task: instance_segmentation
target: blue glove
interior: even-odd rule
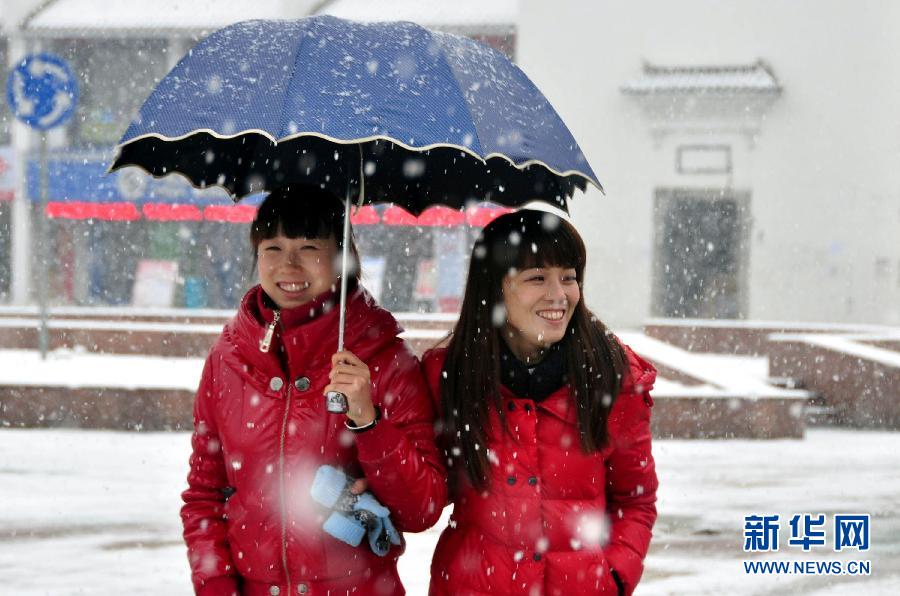
[[[391,522],[389,509],[380,504],[371,493],[365,492],[360,495],[353,495],[349,490],[353,483],[353,479],[349,478],[341,471],[331,466],[323,465],[317,471],[310,491],[312,498],[320,504],[333,510],[332,514],[323,525],[323,529],[332,536],[352,546],[357,546],[362,542],[362,537],[367,535],[370,549],[379,556],[385,556],[392,545],[402,545],[401,537]]]
[[[310,492],[314,500],[325,507],[331,509],[339,507],[339,501],[348,494],[351,481],[341,470],[328,465],[321,465],[317,471]]]
[[[366,534],[366,528],[355,518],[340,512],[333,512],[322,526],[325,532],[338,539],[354,547],[359,545]]]
[[[357,496],[356,502],[353,506],[353,510],[358,511],[364,510],[370,512],[380,518],[386,518],[390,515],[390,511],[385,507],[379,503],[371,493],[367,491]]]
[[[385,556],[388,552],[392,544],[400,546],[402,542],[399,534],[394,527],[389,517],[377,518],[374,526],[370,528],[367,534],[369,544],[372,551],[379,556]]]

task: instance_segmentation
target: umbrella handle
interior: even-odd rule
[[[328,412],[337,413],[347,413],[349,410],[348,402],[346,396],[342,393],[334,391],[330,391],[326,393],[326,408]]]

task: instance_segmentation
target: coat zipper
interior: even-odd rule
[[[282,563],[289,593],[292,585],[288,566],[287,549],[287,516],[286,499],[285,476],[285,452],[286,432],[292,398],[290,386],[288,386],[281,432],[280,442],[279,463],[279,479],[281,524],[282,528]],[[276,322],[278,312],[276,310]]]
[[[259,350],[265,353],[269,351],[276,327],[280,319],[281,311],[276,309],[274,312],[274,317],[272,322],[267,327],[264,337],[259,343]]]
[[[280,438],[279,457],[279,484],[281,528],[281,548],[282,562],[287,588],[290,593],[292,583],[288,566],[287,547],[287,518],[285,476],[285,451],[286,433],[292,397],[289,383],[286,392],[285,406]],[[264,353],[269,352],[276,328],[280,320],[280,310],[276,309],[274,313],[273,321],[268,325],[263,338],[259,343],[259,350]]]

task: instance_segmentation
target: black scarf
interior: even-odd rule
[[[541,401],[556,391],[566,383],[565,370],[562,352],[558,343],[551,346],[543,358],[537,365],[530,367],[518,359],[501,338],[501,357],[500,361],[501,377],[501,383],[518,397],[529,398],[535,401]]]

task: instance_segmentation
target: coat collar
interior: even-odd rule
[[[221,341],[226,347],[226,357],[233,357],[249,368],[248,373],[261,379],[287,375],[291,378],[320,374],[330,368],[331,357],[337,348],[339,308],[335,307],[312,319],[287,329],[280,326],[277,330],[278,340],[285,348],[288,370],[284,370],[276,351],[261,352],[258,345],[265,333],[267,324],[258,311],[260,286],[255,286],[244,297],[236,315],[225,327]],[[395,340],[402,329],[391,314],[377,305],[374,299],[362,286],[358,286],[348,297],[345,321],[345,347],[364,360],[376,353]]]
[[[257,293],[256,307],[257,317],[264,323],[271,323],[274,319],[274,313],[277,308],[280,312],[280,320],[283,329],[289,330],[306,323],[329,311],[335,307],[339,300],[338,292],[332,288],[305,304],[294,308],[284,309],[279,309],[277,305],[261,287]],[[254,306],[252,303],[248,305],[252,310]]]
[[[649,393],[652,388],[656,378],[656,371],[654,367],[634,352],[626,344],[621,344],[626,356],[627,368],[620,387],[619,398],[632,394],[641,396],[649,407],[653,403]],[[571,396],[567,385],[563,385],[543,400],[536,402],[536,407],[572,425],[577,425],[577,411],[575,403]],[[523,395],[517,395],[504,385],[501,389],[505,398],[521,398]]]
[[[500,344],[501,351],[500,358],[501,383],[518,396],[540,401],[546,398],[565,385],[565,376],[563,356],[557,343],[548,349],[544,357],[537,365],[529,367],[518,359],[502,338]]]

